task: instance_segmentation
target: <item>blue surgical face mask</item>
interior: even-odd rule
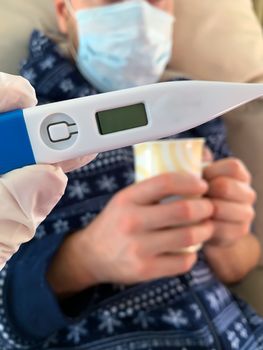
[[[116,90],[153,83],[158,81],[171,57],[172,45],[172,38],[174,17],[142,0],[129,0],[115,4],[77,11],[75,15],[77,21],[79,44],[76,60],[77,65],[82,75],[96,87],[99,91],[104,92]]]

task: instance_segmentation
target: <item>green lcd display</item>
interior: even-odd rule
[[[102,111],[96,113],[96,118],[100,133],[103,135],[125,130],[139,127],[144,126],[148,124],[147,116],[144,104],[140,103],[136,104],[118,108]]]

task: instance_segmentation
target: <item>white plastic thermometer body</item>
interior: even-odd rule
[[[85,155],[114,149],[176,134],[204,123],[241,105],[263,96],[263,84],[248,84],[190,81],[160,83],[70,100],[7,113],[0,115],[0,131],[3,136],[0,142],[5,151],[5,156],[0,158],[0,174],[22,166],[37,163],[54,163]]]

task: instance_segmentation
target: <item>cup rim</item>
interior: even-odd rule
[[[153,144],[157,144],[164,143],[162,144],[179,143],[191,142],[194,143],[205,143],[205,138],[198,137],[196,138],[182,138],[178,139],[164,140],[160,140],[148,141],[132,145],[134,147],[142,145]]]

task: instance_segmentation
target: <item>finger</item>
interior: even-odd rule
[[[164,255],[160,256],[153,260],[149,261],[148,265],[146,264],[145,268],[145,272],[143,275],[145,280],[149,280],[172,276],[176,276],[184,274],[190,271],[196,262],[198,256],[194,253],[189,254],[169,255]]]
[[[214,233],[211,242],[212,243],[223,245],[228,245],[233,243],[237,240],[243,237],[248,234],[249,234],[250,230],[250,224],[246,223],[244,224],[240,224],[221,221],[216,220],[215,222],[214,220]]]
[[[145,230],[153,230],[170,227],[193,224],[209,219],[213,214],[214,209],[213,205],[210,200],[203,198],[197,198],[193,199],[174,200],[173,202],[160,204],[154,206],[148,207],[144,207],[141,212],[141,216],[144,223]]]
[[[234,202],[253,204],[256,199],[256,194],[254,190],[247,183],[243,182],[227,177],[220,176],[214,179],[210,182],[209,189],[207,193],[207,197],[214,198],[223,199]]]
[[[185,173],[166,173],[141,182],[137,184],[131,186],[126,189],[125,194],[127,200],[139,204],[150,204],[158,202],[165,198],[172,196],[199,196],[203,194],[207,191],[207,184],[201,179],[194,175]]]
[[[17,93],[21,96],[20,97],[17,102],[17,108],[21,108],[21,109],[35,106],[37,104],[37,100],[35,91],[33,87],[29,82],[29,81],[23,78],[24,77],[19,77],[21,81],[16,81],[13,86],[14,90],[16,89]]]
[[[211,151],[208,147],[204,147],[203,152],[203,163],[207,164],[206,165],[210,164],[213,160],[213,155]]]
[[[67,178],[60,168],[49,165],[34,165],[32,166],[27,166],[23,168],[15,170],[6,174],[1,178],[1,182],[12,195],[21,211],[27,219],[29,225],[34,225],[34,230],[36,225],[43,221],[60,199],[64,193],[67,183]]]
[[[144,251],[143,252],[144,255],[158,255],[168,253],[172,254],[176,253],[183,248],[185,248],[202,244],[211,238],[214,232],[214,226],[211,221],[207,221],[202,224],[174,229],[170,229],[156,232],[151,232],[143,236],[141,246]]]
[[[250,205],[246,205],[238,203],[223,201],[225,200],[212,200],[214,206],[214,210],[213,217],[217,220],[226,221],[234,223],[245,223],[243,222],[249,223],[254,219],[255,213],[253,207]]]
[[[67,173],[80,168],[86,165],[92,161],[96,158],[97,154],[91,154],[93,155],[89,155],[81,157],[80,157],[70,160],[60,162],[55,164],[56,166],[61,167],[64,172]]]
[[[233,158],[228,158],[226,159],[220,160],[211,164],[212,165],[208,166],[204,169],[203,176],[205,180],[210,181],[215,178],[221,176],[230,177],[238,180],[244,182],[250,183],[251,181],[251,177],[249,172],[245,166],[240,160]]]
[[[22,77],[3,73],[0,73],[0,111],[3,112],[16,109],[21,109],[34,106],[37,102],[35,91],[34,89],[28,81]]]

